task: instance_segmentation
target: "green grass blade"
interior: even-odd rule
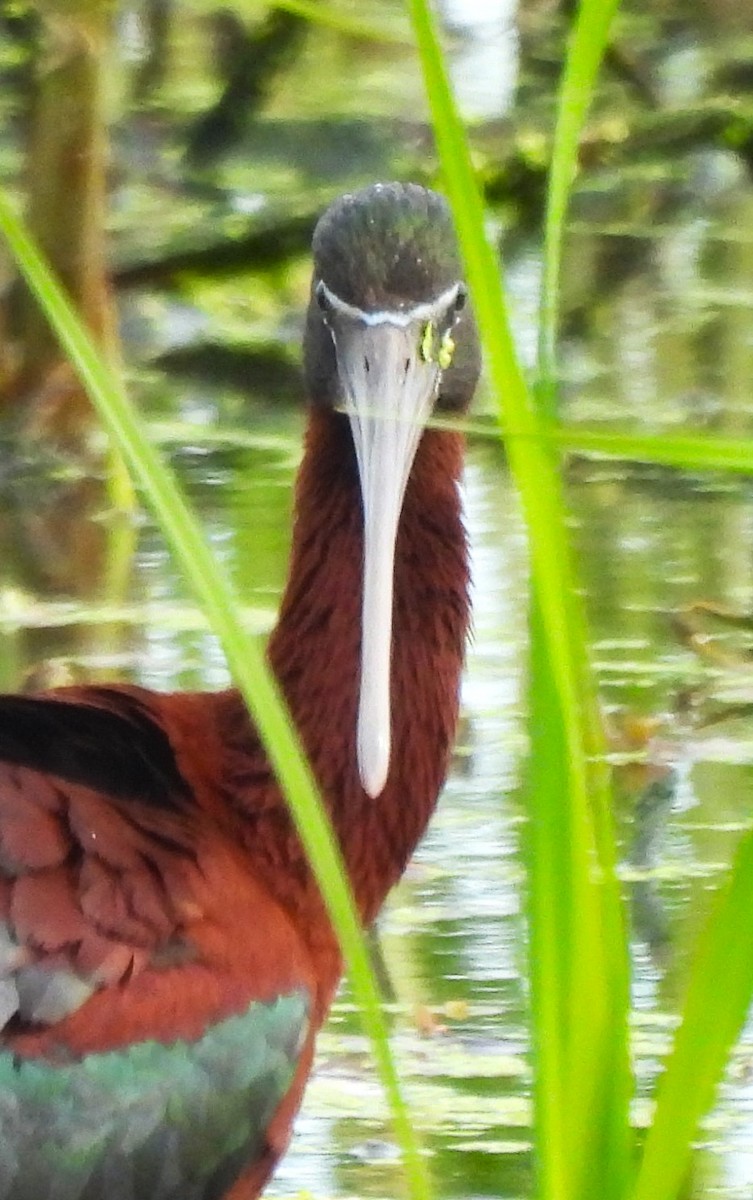
[[[753,440],[720,437],[713,434],[695,435],[653,435],[609,433],[561,425],[551,435],[560,446],[574,452],[612,457],[693,471],[720,471],[753,476]]]
[[[578,145],[592,97],[613,18],[619,6],[619,0],[581,0],[570,38],[558,103],[546,202],[542,286],[539,315],[538,361],[539,397],[546,411],[552,413],[555,395],[557,328],[562,249],[566,214],[573,179],[577,169]]]
[[[599,943],[612,974],[601,992],[604,1039],[596,1048],[603,1061],[591,1060],[591,1069],[582,1070],[595,1046],[582,1019],[581,999],[588,982],[584,973],[573,972],[570,991],[571,1008],[565,1029],[570,1041],[569,1079],[572,1085],[583,1079],[585,1096],[580,1117],[575,1113],[575,1132],[586,1139],[589,1113],[593,1114],[593,1151],[582,1148],[583,1168],[575,1183],[578,1195],[609,1194],[619,1198],[627,1181],[630,1138],[628,1121],[630,1078],[627,1042],[629,991],[625,937],[616,882],[610,895],[590,896],[581,875],[582,863],[574,866],[571,880],[562,879],[570,905],[583,905],[583,913],[570,913],[570,929],[581,932],[584,953]],[[537,403],[542,416],[552,417],[555,407],[557,320],[562,249],[568,201],[577,166],[578,146],[618,0],[581,0],[570,37],[560,92],[548,183],[539,323]],[[564,775],[566,749],[553,740],[548,746],[534,745],[532,756],[532,794],[542,796],[539,819],[548,825],[537,854],[543,858],[534,874],[545,892],[563,857],[555,842],[558,837],[578,839],[578,809],[570,813],[557,796],[558,775]],[[616,854],[609,807],[609,784],[603,769],[598,779],[595,765],[589,777],[593,796],[593,830],[581,828],[580,837],[586,844],[592,831],[604,880],[616,881]],[[537,621],[532,622],[532,722],[551,731],[556,715],[551,704],[551,688],[543,687],[550,700],[541,714],[537,710],[536,692],[549,670],[537,645]],[[586,752],[604,758],[591,678],[581,678],[581,691],[590,701],[586,709]],[[586,657],[583,611],[572,611],[575,643]],[[550,986],[544,977],[539,986],[540,996]],[[552,1085],[543,1080],[541,1091],[546,1093]]]
[[[651,434],[595,429],[579,424],[548,422],[540,427],[536,433],[522,432],[510,421],[500,422],[506,443],[537,437],[544,445],[575,454],[669,467],[690,472],[722,472],[753,476],[753,439],[729,438],[707,432],[700,434]],[[453,421],[453,427],[478,440],[497,440],[499,429],[481,420]],[[434,421],[440,428],[443,421]]]
[[[567,1106],[567,1073],[565,1029],[569,1019],[566,987],[552,985],[553,978],[562,981],[569,979],[569,944],[572,915],[572,880],[560,847],[571,844],[570,807],[557,802],[568,750],[559,708],[560,702],[550,664],[538,605],[533,605],[530,626],[531,647],[528,695],[530,719],[530,760],[527,784],[532,803],[524,843],[528,878],[529,947],[528,966],[534,1015],[532,1031],[533,1058],[536,1065],[535,1092],[535,1124],[539,1194],[547,1200],[569,1200],[574,1195],[569,1134],[564,1116]]]
[[[719,894],[692,963],[681,1023],[665,1075],[660,1083],[656,1112],[646,1140],[633,1200],[678,1200],[688,1168],[698,1124],[711,1106],[729,1054],[741,1030],[753,998],[753,834],[746,835],[740,845],[731,875]]]
[[[625,943],[604,770],[593,765],[602,743],[588,664],[583,616],[570,555],[558,463],[545,427],[541,425],[514,348],[496,259],[484,237],[483,206],[471,165],[463,127],[454,104],[428,6],[423,0],[408,0],[423,67],[446,188],[454,210],[477,317],[488,356],[491,377],[506,423],[522,436],[507,441],[508,460],[521,497],[530,540],[535,605],[531,625],[534,644],[534,689],[532,708],[546,724],[548,758],[532,761],[532,846],[529,911],[538,928],[532,934],[537,950],[533,969],[536,1060],[537,1142],[541,1195],[551,1200],[622,1196],[627,1173],[629,1076],[626,1039],[628,991]],[[560,879],[564,893],[552,901],[553,873]],[[564,826],[568,835],[564,840],[555,833]]]
[[[530,625],[531,643],[529,698],[531,748],[528,785],[530,810],[526,841],[529,888],[531,989],[534,1006],[537,1126],[542,1197],[565,1196],[575,1200],[624,1196],[628,1178],[631,1135],[628,1120],[631,1085],[627,1047],[628,982],[625,937],[616,876],[614,839],[609,808],[598,802],[598,789],[607,794],[607,780],[595,773],[606,766],[591,763],[589,782],[592,806],[563,791],[569,768],[569,748],[564,735],[566,723],[556,686],[536,592]],[[563,1180],[553,1185],[563,1157],[568,1167]],[[555,1158],[557,1120],[559,1141],[566,1146]]]
[[[332,7],[313,0],[275,0],[274,7],[302,17],[312,23],[330,28],[346,36],[371,42],[398,46],[411,49],[412,43],[408,37],[387,30],[372,22],[356,20]]]
[[[245,633],[236,615],[237,598],[221,567],[212,554],[168,467],[150,444],[137,413],[97,353],[89,337],[4,195],[0,192],[0,228],[19,267],[56,333],[65,353],[79,375],[110,436],[137,479],[173,553],[222,644],[230,670],[250,709],[284,792],[348,963],[353,992],[361,1012],[393,1115],[396,1133],[404,1154],[411,1197],[426,1200],[432,1194],[428,1173],[399,1083],[376,986],[339,851],[317,795],[316,786],[272,674],[267,667],[259,643]]]

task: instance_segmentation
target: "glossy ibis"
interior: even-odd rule
[[[245,1200],[258,1195],[284,1148],[311,1064],[313,1043],[341,975],[341,955],[264,751],[237,692],[164,694],[115,685],[74,687],[0,699],[0,1020],[0,1198],[13,1200]],[[424,427],[433,410],[450,415],[466,409],[478,376],[479,354],[447,205],[438,195],[415,185],[386,184],[343,197],[322,216],[314,235],[314,273],[305,334],[305,367],[310,413],[297,490],[291,569],[268,655],[289,702],[338,833],[362,918],[371,922],[427,825],[446,771],[455,725],[469,609],[467,556],[459,490],[463,440],[456,431]]]

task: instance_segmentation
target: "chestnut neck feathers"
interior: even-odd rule
[[[458,485],[462,462],[462,436],[445,431],[425,431],[414,463],[400,522],[395,569],[393,664],[393,759],[384,793],[374,800],[363,793],[352,744],[358,691],[363,534],[358,481],[350,430],[341,415],[315,407],[310,415],[305,454],[298,480],[291,566],[277,626],[269,642],[269,659],[287,698],[339,836],[362,916],[371,921],[390,887],[397,880],[431,816],[445,775],[457,719],[458,689],[469,617],[467,552]],[[252,839],[266,851],[282,841],[290,851],[290,819],[282,812],[271,781],[262,805],[253,758],[246,748],[244,770],[236,775],[237,805],[245,809],[243,779],[256,784],[246,816],[274,825],[275,834]],[[301,865],[301,886],[307,890],[307,870]]]

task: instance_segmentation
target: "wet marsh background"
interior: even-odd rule
[[[111,242],[130,385],[203,517],[211,541],[243,591],[250,628],[270,628],[285,573],[293,476],[302,426],[299,341],[309,275],[307,244],[314,217],[335,193],[380,177],[409,176],[433,183],[435,167],[420,81],[401,4],[372,3],[367,18],[383,37],[308,24],[280,10],[184,1],[120,6],[112,76]],[[753,20],[743,7],[708,1],[622,8],[592,116],[571,212],[564,270],[562,393],[567,419],[587,427],[750,434],[753,352]],[[632,916],[633,1044],[640,1087],[636,1121],[669,1043],[691,943],[742,831],[750,828],[753,680],[745,630],[698,608],[700,602],[743,614],[753,609],[753,498],[748,480],[580,457],[570,459],[567,486],[601,692],[612,730],[624,883]],[[526,744],[523,693],[527,575],[525,533],[501,452],[491,436],[490,403],[481,393],[464,486],[473,556],[475,627],[464,688],[462,738],[454,770],[429,833],[379,925],[394,996],[395,1034],[416,1117],[431,1148],[438,1196],[523,1198],[531,1193],[530,1075],[527,1058],[520,840],[527,813],[519,789]],[[151,522],[114,517],[101,487],[69,456],[32,439],[0,456],[1,684],[119,676],[164,689],[224,685],[224,664]],[[443,5],[451,67],[507,267],[520,343],[528,352],[539,277],[539,223],[550,129],[566,16],[554,3],[456,3]],[[270,1190],[275,1195],[390,1196],[397,1192],[399,1169],[380,1092],[345,988],[319,1044],[319,1062],[290,1152]],[[753,1044],[745,1038],[735,1056],[721,1103],[705,1127],[695,1196],[750,1197],[753,1186]],[[22,4],[2,16],[2,172],[19,183],[33,18]],[[233,79],[248,79],[248,61],[267,63],[255,96],[233,99]],[[366,20],[365,5],[338,5],[354,24]]]

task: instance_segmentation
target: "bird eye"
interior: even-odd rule
[[[326,315],[331,311],[331,303],[327,291],[326,286],[321,279],[316,285],[315,290],[315,296],[317,305],[322,313]]]
[[[441,370],[445,371],[451,366],[456,346],[455,342],[448,329],[444,334],[441,340],[436,360]]]
[[[465,308],[468,297],[468,290],[465,284],[461,283],[458,286],[454,301],[454,308],[456,313],[460,313]]]

